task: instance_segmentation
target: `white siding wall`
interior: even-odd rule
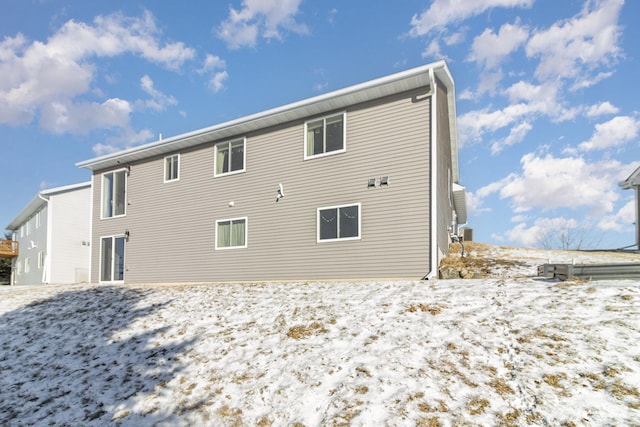
[[[50,195],[50,211],[52,216],[50,263],[51,268],[50,283],[75,283],[89,280],[90,252],[89,242],[90,236],[91,188],[87,187],[58,194]]]
[[[13,259],[13,263],[12,268],[14,272],[14,284],[19,285],[31,285],[42,284],[42,278],[43,270],[38,267],[38,252],[46,250],[47,234],[47,218],[48,212],[46,204],[39,209],[40,221],[40,226],[36,228],[36,212],[20,226],[24,228],[24,234],[21,234],[20,229],[16,230],[15,235],[19,245],[19,256]],[[30,265],[29,272],[25,272],[25,267],[27,263],[27,258]],[[20,273],[18,274],[17,267],[19,263],[20,267]]]

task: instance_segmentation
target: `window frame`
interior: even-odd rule
[[[27,274],[31,272],[31,264],[30,257],[26,257],[24,261],[24,270],[25,274]]]
[[[164,183],[179,181],[180,179],[180,153],[176,153],[168,156],[165,156],[164,161]],[[175,172],[175,178],[169,175],[171,171]],[[171,164],[171,169],[168,168],[170,162]]]
[[[124,283],[126,272],[126,263],[127,239],[125,235],[110,235],[105,236],[101,236],[99,241],[100,249],[98,270],[99,278],[99,283]],[[105,279],[105,271],[104,246],[103,241],[107,240],[107,239],[111,241],[109,264],[109,280]],[[120,240],[122,244],[121,265],[117,263],[118,248],[116,240]],[[123,279],[120,279],[120,273],[121,273]],[[117,275],[119,279],[113,279]],[[120,272],[120,267],[122,268],[122,271]]]
[[[246,172],[246,147],[247,137],[241,137],[239,138],[233,139],[222,142],[216,143],[214,147],[214,177],[219,177],[237,174]],[[242,161],[242,168],[235,170],[229,170],[228,172],[218,172],[218,161],[219,151],[220,147],[224,146],[228,147],[230,153],[232,153],[231,145],[238,142],[242,141],[243,150]],[[232,156],[230,155],[228,160],[229,162],[229,169],[231,169],[231,165],[233,164]]]
[[[38,263],[38,269],[40,270],[44,267],[45,263],[45,251],[39,251],[38,254],[38,260],[37,265]]]
[[[215,233],[214,237],[215,241],[215,250],[223,250],[244,249],[248,247],[248,217],[247,216],[243,217],[239,217],[216,220],[215,225]],[[220,223],[230,222],[231,227],[234,221],[244,221],[244,245],[219,246],[219,238],[220,228],[219,230]]]
[[[344,241],[357,240],[361,240],[362,236],[362,204],[359,202],[355,203],[343,204],[342,205],[326,206],[317,208],[317,243],[322,243]],[[330,238],[324,239],[321,238],[321,211],[332,209],[337,209],[339,214],[341,208],[347,208],[349,207],[357,207],[358,211],[358,218],[357,220],[358,232],[357,236],[343,237],[339,237],[340,231],[339,223],[337,226],[337,231],[338,237],[334,238]]]
[[[305,121],[304,126],[304,160],[308,160],[318,158],[329,156],[346,152],[347,146],[347,111],[343,111],[337,113],[315,118]],[[323,153],[313,154],[308,154],[308,128],[309,124],[322,120],[323,122],[323,131],[324,139],[323,143],[326,150],[326,132],[327,120],[338,116],[342,116],[342,148],[338,150],[326,151],[321,152]]]
[[[122,217],[126,216],[127,205],[128,203],[127,199],[128,187],[128,171],[125,167],[107,172],[101,173],[101,193],[100,216],[101,219],[110,219],[115,218]],[[115,177],[119,173],[123,173],[124,183],[123,208],[123,214],[114,214],[115,209],[113,208],[116,197],[115,195],[115,191],[113,191],[111,203],[112,203],[111,214],[110,216],[105,216],[105,176],[111,174]],[[114,187],[117,187],[115,178],[114,179]]]

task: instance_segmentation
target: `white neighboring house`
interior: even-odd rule
[[[91,222],[91,182],[76,184],[44,190],[38,193],[6,228],[13,233],[12,239],[18,242],[19,250],[18,256],[12,259],[11,285],[32,285],[54,283],[77,283],[89,281]]]

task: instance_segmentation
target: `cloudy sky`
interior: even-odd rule
[[[75,163],[95,156],[209,126],[445,58],[456,81],[461,182],[468,190],[469,224],[477,241],[520,246],[556,245],[564,237],[585,247],[620,247],[634,244],[634,192],[617,188],[640,164],[639,28],[640,2],[617,0],[417,0],[390,2],[319,0],[239,0],[190,2],[176,6],[171,2],[115,0],[107,2],[76,0],[5,0],[0,20],[0,146],[2,150],[0,224],[7,225],[39,190],[89,180],[90,172],[76,168]]]

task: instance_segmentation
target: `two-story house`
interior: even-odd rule
[[[40,191],[5,229],[12,231],[12,241],[17,243],[19,248],[12,260],[12,269],[11,284],[22,285],[76,283],[89,281],[90,255],[90,231],[91,181]]]
[[[436,275],[439,258],[447,252],[452,236],[466,219],[465,193],[459,177],[454,81],[444,60],[220,124],[78,163],[93,172],[91,281],[99,282],[192,282],[384,278],[421,278]]]

